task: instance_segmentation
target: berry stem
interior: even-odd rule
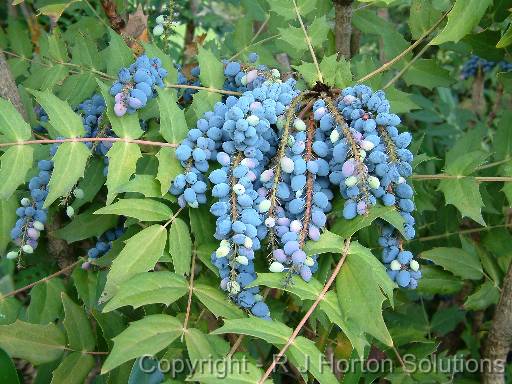
[[[389,154],[391,162],[394,163],[398,162],[398,158],[396,154],[396,147],[394,143],[385,128],[385,127],[379,125],[378,124],[377,129],[382,137],[384,138],[384,142]]]
[[[263,384],[270,375],[278,362],[294,341],[318,305],[324,298],[327,292],[333,283],[346,259],[349,252],[351,242],[351,238],[348,238],[342,251],[341,257],[329,279],[313,304],[301,320],[286,343],[275,357],[272,362],[258,382],[258,384]]]
[[[315,175],[307,170],[306,193],[306,199],[305,214],[303,222],[303,226],[300,235],[299,243],[301,248],[303,247],[307,236],[309,223],[311,218],[312,199]],[[307,162],[313,159],[312,150],[312,144],[314,139],[315,129],[315,123],[312,115],[310,115],[308,128],[304,160]]]
[[[241,93],[236,91],[232,91],[219,89],[208,87],[198,86],[183,84],[169,84],[169,83],[165,86],[169,88],[182,89],[205,90],[210,92],[223,94],[230,95],[240,96],[243,94]]]

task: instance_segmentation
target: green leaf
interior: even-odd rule
[[[330,253],[340,253],[344,246],[344,238],[327,230],[323,231],[319,241],[307,241],[304,247],[304,252],[309,256],[317,254]]]
[[[455,176],[460,176],[472,174],[476,169],[476,168],[484,163],[488,155],[482,151],[471,151],[467,150],[464,154],[464,156],[458,157],[452,161],[448,162],[448,158],[445,167],[448,174]]]
[[[450,332],[454,330],[459,323],[465,319],[466,312],[457,307],[450,307],[448,308],[440,309],[432,316],[431,325],[431,329],[437,333],[441,335],[445,335]]]
[[[122,138],[127,138],[136,139],[142,136],[144,133],[140,126],[138,113],[126,114],[120,118],[113,112],[114,98],[111,96],[109,90],[111,88],[99,80],[97,80],[98,85],[100,88],[101,93],[106,103],[106,112],[108,120],[111,124],[112,129],[116,134],[118,136]]]
[[[373,336],[386,345],[392,346],[393,342],[382,317],[382,304],[386,298],[393,304],[393,290],[395,285],[389,278],[383,265],[373,255],[370,250],[353,241],[350,246],[349,253],[341,270],[336,279],[336,289],[341,311],[345,317],[349,329],[354,333],[365,333]],[[365,309],[361,310],[361,303],[365,303]]]
[[[205,205],[201,205],[197,208],[190,208],[189,212],[191,231],[194,237],[194,245],[198,247],[205,244],[209,244],[213,242],[218,243],[218,241],[214,238],[213,234],[215,233],[215,217],[209,213],[209,208]]]
[[[503,111],[503,113],[497,127],[496,133],[493,140],[493,146],[495,153],[495,160],[503,160],[512,157],[512,130],[510,130],[508,124],[512,119],[512,111]]]
[[[176,94],[174,90],[166,88],[168,89],[158,89],[158,96],[157,100],[160,112],[160,133],[165,140],[170,143],[179,143],[188,135],[188,129],[184,111],[178,105]]]
[[[413,39],[417,40],[419,38],[431,28],[434,24],[441,16],[441,12],[436,9],[432,4],[431,0],[413,0],[410,9],[410,16],[408,22],[411,32]]]
[[[30,293],[31,300],[27,310],[27,320],[32,323],[47,324],[54,321],[61,316],[62,311],[61,294],[64,290],[64,286],[62,280],[58,279],[52,279],[43,282],[33,287]]]
[[[65,335],[56,325],[52,324],[42,325],[29,323],[18,320],[12,324],[0,326],[0,348],[4,349],[11,357],[24,359],[35,365],[48,363],[61,358],[65,345]]]
[[[137,274],[142,272],[146,272],[153,268],[163,253],[166,243],[166,230],[163,226],[155,224],[142,230],[126,241],[126,245],[112,263],[111,268],[107,276],[107,280],[101,301],[105,301],[117,293],[120,284]]]
[[[188,126],[192,126],[196,124],[197,120],[203,116],[205,112],[212,110],[215,104],[221,100],[221,95],[217,93],[210,91],[205,90],[201,90],[194,94],[192,103],[188,109],[186,113],[186,118]]]
[[[175,218],[169,230],[169,252],[172,258],[175,271],[178,275],[184,275],[189,274],[192,254],[192,243],[188,226],[181,218]]]
[[[318,280],[313,279],[306,283],[305,281],[298,276],[292,276],[290,284],[283,285],[284,279],[282,275],[277,273],[258,273],[256,279],[247,287],[264,286],[286,291],[296,295],[302,300],[316,300],[320,294],[323,287]]]
[[[166,77],[166,81],[173,83],[177,83],[177,70],[175,66],[174,67],[174,62],[170,55],[164,53],[156,44],[141,42],[145,50],[145,54],[149,57],[158,57],[162,63],[162,67],[166,69],[168,73]]]
[[[262,369],[246,360],[244,361],[233,358],[226,358],[223,360],[216,360],[216,364],[203,364],[205,369],[197,369],[192,375],[185,380],[188,382],[199,382],[205,384],[219,384],[219,378],[222,377],[222,384],[256,384],[263,375]],[[268,379],[263,383],[268,384],[273,384],[272,379]],[[232,369],[225,369],[225,367],[232,367]],[[238,369],[242,366],[243,364],[243,369]]]
[[[160,190],[160,185],[153,175],[135,175],[134,178],[119,187],[117,193],[139,193],[147,197],[161,197]]]
[[[53,160],[54,166],[48,186],[49,192],[47,197],[44,203],[44,207],[48,207],[56,200],[60,197],[67,195],[73,188],[80,178],[84,176],[87,161],[91,153],[85,144],[81,142],[63,142],[58,148]]]
[[[109,204],[113,201],[117,194],[119,187],[126,183],[135,172],[138,159],[142,157],[142,156],[139,146],[136,144],[121,142],[115,142],[107,153],[107,157],[109,158],[109,165],[106,184],[108,188],[107,204]]]
[[[85,133],[81,117],[75,113],[67,102],[60,99],[47,90],[43,92],[32,90],[26,90],[35,96],[37,102],[40,104],[47,114],[49,118],[49,123],[58,135],[67,138],[82,137]]]
[[[284,18],[288,21],[296,19],[296,13],[293,4],[292,0],[284,0],[280,1],[269,1],[270,10],[275,13]],[[302,17],[307,15],[316,9],[317,5],[317,0],[297,0],[297,6]]]
[[[461,212],[462,216],[466,216],[474,220],[481,225],[485,225],[485,223],[481,213],[481,209],[483,206],[483,202],[479,190],[479,185],[474,177],[466,177],[465,178],[455,179],[449,179],[441,180],[438,189],[444,193],[446,201],[446,204],[452,204]]]
[[[118,293],[107,303],[102,312],[108,312],[123,306],[131,305],[135,309],[144,305],[159,303],[170,305],[188,292],[188,284],[184,278],[171,272],[164,271],[139,273],[121,284]]]
[[[32,166],[33,158],[33,148],[29,146],[21,145],[9,147],[0,158],[1,163],[0,166],[0,180],[3,180],[0,184],[0,198],[5,199],[9,198],[19,186],[25,182],[27,173]]]
[[[94,209],[93,209],[74,216],[72,221],[67,225],[54,232],[56,237],[65,240],[70,243],[87,239],[93,237],[98,237],[108,230],[116,226],[119,218],[114,215],[109,215],[97,216],[93,214]]]
[[[464,304],[464,308],[471,311],[475,311],[484,310],[491,305],[498,303],[500,297],[500,293],[497,287],[490,281],[486,281],[472,294],[467,298]]]
[[[319,81],[318,71],[317,70],[316,66],[312,63],[308,63],[303,61],[301,65],[295,65],[291,67],[293,68],[299,72],[299,73],[304,79],[309,86],[314,86],[317,81]]]
[[[325,56],[320,63],[320,69],[322,73],[324,79],[324,83],[330,85],[334,87],[342,88],[348,86],[352,81],[352,74],[350,68],[350,63],[343,58],[337,59],[337,54],[334,54],[330,56]]]
[[[276,320],[269,322],[258,318],[253,317],[245,319],[226,320],[222,327],[212,332],[212,334],[220,334],[231,333],[247,335],[262,339],[274,345],[279,348],[283,346],[292,334],[292,329],[281,323]],[[308,370],[317,379],[320,384],[329,384],[338,382],[331,370],[322,368],[326,362],[324,357],[316,347],[313,341],[299,335],[290,346],[288,350],[285,354],[290,358],[292,362],[302,370]]]
[[[512,44],[512,25],[509,25],[508,29],[507,30],[503,35],[496,45],[496,48],[505,48]]]
[[[243,311],[228,300],[228,298],[216,287],[212,287],[202,283],[194,284],[193,291],[197,298],[217,317],[222,317],[227,319],[231,319],[244,317]]]
[[[7,199],[0,199],[0,256],[3,256],[6,249],[11,240],[10,231],[14,226],[17,219],[16,210],[18,207],[18,201],[15,195],[13,195]]]
[[[421,253],[420,256],[425,259],[429,260],[442,267],[446,270],[464,279],[480,280],[483,276],[483,273],[481,264],[477,254],[475,253],[469,253],[459,248],[438,247]]]
[[[197,57],[198,63],[201,69],[200,75],[199,77],[202,85],[206,87],[214,88],[218,89],[222,89],[225,80],[224,75],[224,67],[223,65],[212,52],[206,49],[199,45],[199,49]]]
[[[156,178],[160,183],[160,192],[162,196],[168,192],[171,185],[172,180],[179,174],[184,170],[180,163],[177,159],[175,155],[175,148],[162,147],[156,155],[158,162],[158,170]]]
[[[4,383],[13,384],[20,384],[18,374],[15,366],[13,362],[9,356],[4,350],[0,349],[0,381]]]
[[[22,307],[22,303],[14,297],[9,297],[0,301],[0,325],[6,325],[15,322],[18,317],[20,310]]]
[[[97,307],[97,299],[99,295],[97,291],[98,281],[98,275],[96,272],[82,269],[81,266],[77,266],[74,270],[71,276],[80,299],[89,310]]]
[[[424,265],[422,268],[422,277],[419,282],[417,289],[419,293],[436,294],[442,294],[444,295],[456,293],[461,289],[464,283],[461,279],[454,276],[450,273],[446,272],[439,268],[432,266]]]
[[[434,59],[420,59],[415,62],[407,71],[403,77],[405,81],[408,85],[417,85],[425,87],[431,90],[436,87],[443,86],[448,86],[454,83],[455,79],[450,75],[449,71],[438,65]]]
[[[389,87],[386,91],[386,95],[391,105],[391,109],[393,113],[400,114],[407,113],[412,110],[419,109],[421,108],[413,101],[411,97],[412,95],[402,91],[398,90],[394,87]]]
[[[363,228],[370,226],[376,219],[381,218],[390,224],[404,234],[404,220],[395,207],[387,207],[378,205],[378,206],[371,207],[367,215],[359,216],[351,220],[347,220],[342,217],[338,217],[332,226],[330,230],[345,239],[353,235]]]
[[[68,345],[71,349],[79,351],[93,351],[95,347],[95,340],[88,317],[83,307],[76,304],[63,292],[61,294],[65,315],[63,323],[67,335]]]
[[[65,357],[59,365],[53,372],[51,384],[82,384],[93,369],[95,365],[95,361],[92,355],[83,354],[79,352],[73,352]]]
[[[230,348],[229,344],[220,337],[215,335],[207,335],[197,329],[191,328],[185,334],[185,340],[188,354],[192,362],[193,361],[200,361],[205,355],[213,359],[225,355],[229,352]]]
[[[106,56],[107,70],[107,74],[117,76],[119,70],[123,67],[128,67],[133,61],[133,55],[131,49],[127,45],[124,40],[122,36],[109,28],[108,31],[110,38],[109,47],[108,45]]]
[[[106,179],[104,175],[104,169],[105,165],[102,158],[93,157],[88,160],[84,176],[78,183],[77,187],[83,190],[85,196],[81,199],[75,199],[72,205],[75,211],[84,205],[92,201],[105,183]]]
[[[114,215],[132,217],[140,221],[145,221],[149,222],[154,221],[164,221],[170,219],[172,212],[168,206],[155,200],[149,199],[121,199],[114,203],[98,210],[93,214],[102,215]]]
[[[448,15],[448,22],[442,31],[431,41],[430,45],[438,45],[450,41],[457,42],[472,31],[474,27],[478,25],[486,10],[492,3],[492,0],[457,0]]]
[[[63,84],[58,89],[58,96],[62,99],[66,100],[70,105],[77,105],[82,102],[82,101],[91,97],[95,91],[97,86],[96,78],[92,74],[88,73],[81,74],[77,74],[67,77]]]
[[[0,132],[10,141],[21,141],[31,139],[31,129],[28,123],[27,124],[14,106],[8,101],[0,97]]]
[[[56,3],[48,5],[42,7],[37,10],[39,15],[40,14],[45,15],[51,17],[56,23],[61,16],[64,11],[72,4],[80,0],[69,0],[69,1],[62,3]]]
[[[184,326],[176,318],[162,314],[145,316],[142,320],[133,322],[120,334],[114,338],[114,346],[102,367],[101,373],[104,374],[109,371],[125,362],[146,354],[154,355],[166,347],[181,335]]]

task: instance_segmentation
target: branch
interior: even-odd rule
[[[386,70],[404,57],[415,48],[435,30],[441,23],[447,15],[450,12],[448,11],[428,30],[415,42],[405,50],[391,60],[387,62],[380,67],[370,73],[359,79],[355,82],[359,83],[363,82]]]
[[[75,262],[56,272],[39,280],[16,290],[10,292],[0,297],[0,301],[4,300],[6,298],[10,297],[27,290],[42,282],[46,282],[58,276],[67,272],[73,268],[77,265],[83,261],[80,259]]]
[[[0,147],[15,146],[20,145],[43,144],[48,144],[70,142],[122,142],[153,146],[164,147],[176,147],[179,145],[174,143],[160,142],[141,140],[132,139],[128,138],[98,137],[92,138],[84,138],[79,138],[55,139],[32,140],[15,142],[4,143],[0,143]]]
[[[196,252],[194,249],[191,265],[191,269],[189,283],[189,292],[187,306],[186,315],[184,321],[182,338],[187,331],[188,322],[190,315],[192,299],[192,295],[194,287],[194,280],[195,266]]]
[[[27,114],[21,100],[18,90],[7,63],[4,54],[0,51],[0,96],[10,101],[14,106],[19,113],[27,120]]]
[[[485,360],[491,362],[486,368],[483,374],[484,384],[505,384],[504,372],[507,360],[507,355],[512,344],[512,264],[511,262],[506,276],[504,280],[501,297],[495,311],[494,318],[487,339],[484,352],[484,356]]]
[[[339,56],[348,59],[351,57],[351,46],[352,24],[351,26],[352,18],[352,6],[353,0],[334,0],[335,18],[335,40],[336,50]]]
[[[297,337],[299,333],[318,305],[324,298],[327,292],[333,283],[346,259],[348,254],[351,241],[352,239],[348,238],[342,251],[341,257],[333,272],[317,298],[297,326],[288,340],[286,344],[282,347],[277,356],[275,356],[272,363],[258,382],[258,384],[263,384],[270,375],[278,362]]]
[[[104,11],[109,20],[113,30],[117,32],[117,33],[121,33],[121,31],[126,25],[125,21],[118,15],[115,2],[111,0],[101,0],[101,4]]]
[[[477,182],[512,182],[512,177],[500,176],[478,177],[459,175],[437,174],[432,175],[412,175],[410,178],[414,180],[434,180],[457,179],[461,179],[469,177],[473,177]]]

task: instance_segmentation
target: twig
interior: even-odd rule
[[[504,376],[508,353],[512,343],[512,262],[504,279],[501,297],[495,311],[491,327],[485,344],[484,355],[485,360],[490,362],[489,366],[485,368],[483,374],[484,384],[504,384],[505,380]]]
[[[348,238],[342,251],[341,257],[329,279],[313,304],[301,320],[289,338],[286,344],[282,347],[277,356],[275,356],[271,364],[258,382],[258,384],[263,384],[273,371],[277,363],[292,344],[307,321],[318,305],[324,298],[327,292],[333,283],[346,259],[349,251],[351,240],[352,239]]]
[[[168,225],[173,223],[174,221],[184,208],[182,207],[180,207],[176,213],[164,224],[164,228],[167,228]]]
[[[10,292],[0,297],[0,301],[4,300],[6,298],[10,297],[27,290],[42,282],[46,282],[58,276],[67,272],[73,268],[77,265],[83,261],[80,259],[58,271],[37,281],[18,289]]]
[[[408,242],[423,241],[427,241],[436,240],[456,235],[468,234],[475,233],[492,230],[493,229],[503,228],[507,228],[512,227],[512,223],[507,224],[485,227],[475,228],[462,230],[454,232],[449,232],[444,234],[428,236],[416,238],[406,241]]]
[[[419,58],[423,55],[430,46],[427,43],[418,53],[417,55],[412,58],[409,62],[405,64],[403,68],[385,85],[384,85],[383,89],[387,88],[397,81]]]
[[[410,179],[419,180],[433,180],[456,179],[461,179],[469,177],[473,177],[477,182],[512,182],[512,177],[500,176],[478,177],[459,175],[437,174],[432,175],[412,175]]]
[[[494,167],[511,161],[512,159],[512,157],[507,157],[505,159],[490,163],[480,166],[475,169],[477,171],[486,169]]]
[[[234,91],[225,90],[208,87],[179,84],[166,84],[166,87],[170,88],[183,89],[187,89],[204,90],[215,93],[216,93],[239,96],[243,94],[242,93]]]
[[[449,12],[447,12],[428,30],[415,42],[405,50],[391,60],[387,62],[380,67],[356,81],[357,83],[361,83],[386,70],[404,57],[415,48],[432,32],[438,27],[438,25],[442,22]]]
[[[122,142],[153,146],[164,147],[177,147],[179,144],[171,143],[161,142],[141,140],[126,138],[119,138],[107,137],[101,138],[97,137],[93,138],[85,138],[82,137],[78,138],[56,139],[33,140],[14,142],[4,143],[0,143],[0,147],[14,146],[21,145],[44,144],[71,142]]]
[[[190,277],[189,282],[189,292],[187,306],[186,315],[184,321],[182,339],[187,330],[187,328],[190,315],[192,299],[193,288],[194,284],[194,279],[195,263],[196,253],[194,250],[192,258]]]
[[[311,41],[308,35],[297,5],[295,0],[291,0],[293,1],[294,9],[302,29],[309,49],[315,66],[317,71],[319,81],[323,84],[323,77],[313,48],[312,45]]]

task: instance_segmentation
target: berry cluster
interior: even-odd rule
[[[38,245],[38,240],[40,236],[40,232],[44,230],[48,212],[46,208],[43,208],[44,202],[48,194],[48,185],[53,167],[53,162],[49,160],[41,160],[38,162],[39,174],[31,179],[28,185],[30,192],[30,197],[25,197],[21,199],[20,206],[16,211],[18,218],[14,227],[11,231],[11,238],[15,244],[20,248],[16,251],[12,251],[7,254],[7,259],[16,259],[21,253],[30,254],[34,252]]]
[[[98,237],[97,241],[94,247],[90,248],[87,252],[88,260],[82,264],[82,269],[89,269],[91,266],[91,262],[104,255],[112,248],[113,241],[117,239],[123,235],[125,230],[123,226],[121,225],[116,228],[106,231],[105,233]]]
[[[133,113],[137,110],[144,107],[155,95],[155,86],[164,87],[163,79],[167,76],[167,72],[162,66],[160,59],[156,58],[148,58],[145,54],[138,57],[134,63],[128,68],[122,68],[118,74],[118,80],[111,86],[110,93],[115,99],[114,111],[117,116],[122,116],[127,113]]]
[[[199,79],[200,71],[199,65],[194,67],[190,70],[190,77],[187,77],[184,73],[180,65],[176,65],[178,72],[177,82],[179,85],[196,86],[202,86]],[[185,88],[179,92],[179,94],[185,104],[187,104],[192,101],[192,97],[198,90],[191,88]]]
[[[499,62],[489,61],[481,58],[473,54],[470,59],[464,63],[462,68],[460,76],[462,80],[472,77],[476,76],[479,71],[483,73],[487,73],[496,67],[499,67],[501,71],[508,72],[512,70],[512,63],[507,63],[509,62],[503,60]]]

